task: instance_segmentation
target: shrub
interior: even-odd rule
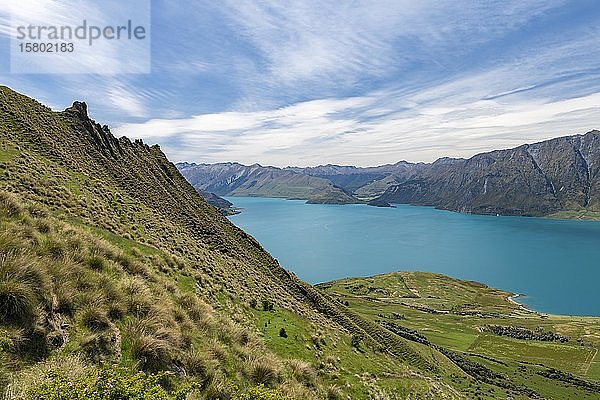
[[[252,382],[256,384],[268,386],[272,386],[278,381],[279,377],[279,373],[275,365],[271,360],[261,359],[255,359],[250,362],[249,369],[249,377]]]
[[[360,346],[363,339],[363,337],[362,336],[357,334],[353,334],[351,340],[351,346],[360,351]]]
[[[273,303],[269,300],[262,300],[262,307],[263,311],[271,311],[275,308],[274,307]]]
[[[6,216],[10,217],[14,217],[18,215],[22,212],[23,208],[20,202],[16,196],[11,193],[4,191],[0,191],[0,213]]]
[[[253,298],[253,299],[250,300],[249,304],[251,308],[256,309],[257,305],[257,300]]]
[[[12,348],[14,344],[12,340],[5,331],[0,331],[0,353],[10,350]]]
[[[213,380],[205,391],[205,398],[213,400],[231,400],[233,395],[237,390],[233,383],[221,377],[220,378]]]
[[[41,382],[26,388],[23,398],[27,400],[66,400],[77,399],[102,400],[106,399],[139,400],[171,400],[176,398],[160,385],[161,381],[169,377],[170,373],[163,373],[155,375],[146,375],[143,371],[133,375],[127,370],[120,368],[104,368],[99,370],[89,367],[85,367],[79,376],[73,376],[68,371],[60,370],[51,370],[45,373]]]
[[[279,332],[279,336],[283,338],[287,338],[288,336],[286,331],[285,328],[282,327]]]

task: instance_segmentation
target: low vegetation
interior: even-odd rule
[[[188,396],[220,396],[246,398],[283,399],[309,394],[306,384],[318,392],[317,379],[309,380],[283,367],[284,363],[262,345],[257,335],[220,314],[191,291],[180,290],[174,283],[180,275],[182,262],[156,250],[130,242],[122,242],[120,246],[98,237],[85,228],[55,217],[45,209],[30,203],[23,204],[16,196],[2,191],[0,195],[0,347],[2,362],[0,382],[12,399],[100,399],[113,398],[136,399],[179,399]]]

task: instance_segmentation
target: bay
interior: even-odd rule
[[[554,314],[600,316],[600,222],[588,221],[570,221],[541,218],[484,216],[457,213],[426,207],[398,205],[394,208],[379,208],[363,205],[312,205],[299,200],[243,197],[227,197],[242,213],[229,218],[233,223],[252,235],[286,268],[292,271],[302,279],[313,284],[346,277],[368,276],[395,271],[427,271],[440,273],[458,278],[478,281],[510,292],[526,294],[518,300],[531,309]]]

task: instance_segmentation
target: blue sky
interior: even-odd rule
[[[431,161],[443,156],[468,157],[481,152],[600,128],[600,6],[597,1],[397,1],[152,1],[152,74],[61,74],[41,75],[11,74],[8,57],[7,14],[57,13],[55,0],[0,1],[0,82],[39,100],[57,110],[65,108],[77,99],[87,101],[92,118],[110,125],[113,133],[160,144],[172,161],[218,162],[222,161],[303,166],[331,163],[368,166],[399,161]],[[80,0],[63,0],[61,6],[74,8]],[[110,2],[105,2],[103,13],[110,16]]]

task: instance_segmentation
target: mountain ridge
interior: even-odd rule
[[[431,163],[410,163],[405,161],[373,167],[362,167],[328,164],[311,167],[261,167],[258,163],[248,167],[238,163],[220,164],[202,164],[202,171],[198,173],[191,168],[184,168],[187,172],[183,174],[193,185],[201,188],[212,183],[211,170],[221,165],[234,165],[240,169],[273,168],[327,181],[358,201],[384,207],[394,203],[432,206],[453,211],[480,214],[538,216],[564,216],[585,214],[594,215],[600,210],[598,195],[598,171],[600,148],[599,131],[592,130],[587,133],[560,137],[507,149],[479,153],[469,158],[442,157]],[[268,190],[252,193],[234,190],[226,179],[221,179],[218,189],[222,192],[234,196],[251,195],[269,197],[295,197],[275,195]],[[312,196],[321,191],[321,203],[338,203],[317,187],[312,187]],[[285,183],[272,175],[271,182],[262,182],[265,187],[269,184],[279,185],[279,193],[286,193]],[[181,170],[185,164],[178,164]]]
[[[375,202],[402,203],[433,206],[454,211],[482,214],[545,216],[560,212],[587,210],[594,212],[598,211],[600,204],[598,193],[598,165],[600,161],[600,131],[592,130],[585,134],[561,137],[504,150],[497,150],[476,155],[468,159],[438,160],[417,177],[389,187]]]
[[[293,199],[304,199],[315,203],[322,202],[322,198],[326,198],[327,202],[338,204],[350,204],[360,202],[331,181],[298,173],[294,171],[268,166],[264,167],[258,164],[247,166],[237,163],[202,164],[180,163],[176,165],[184,177],[189,180],[196,189],[200,190],[209,191],[221,196],[283,197]]]

